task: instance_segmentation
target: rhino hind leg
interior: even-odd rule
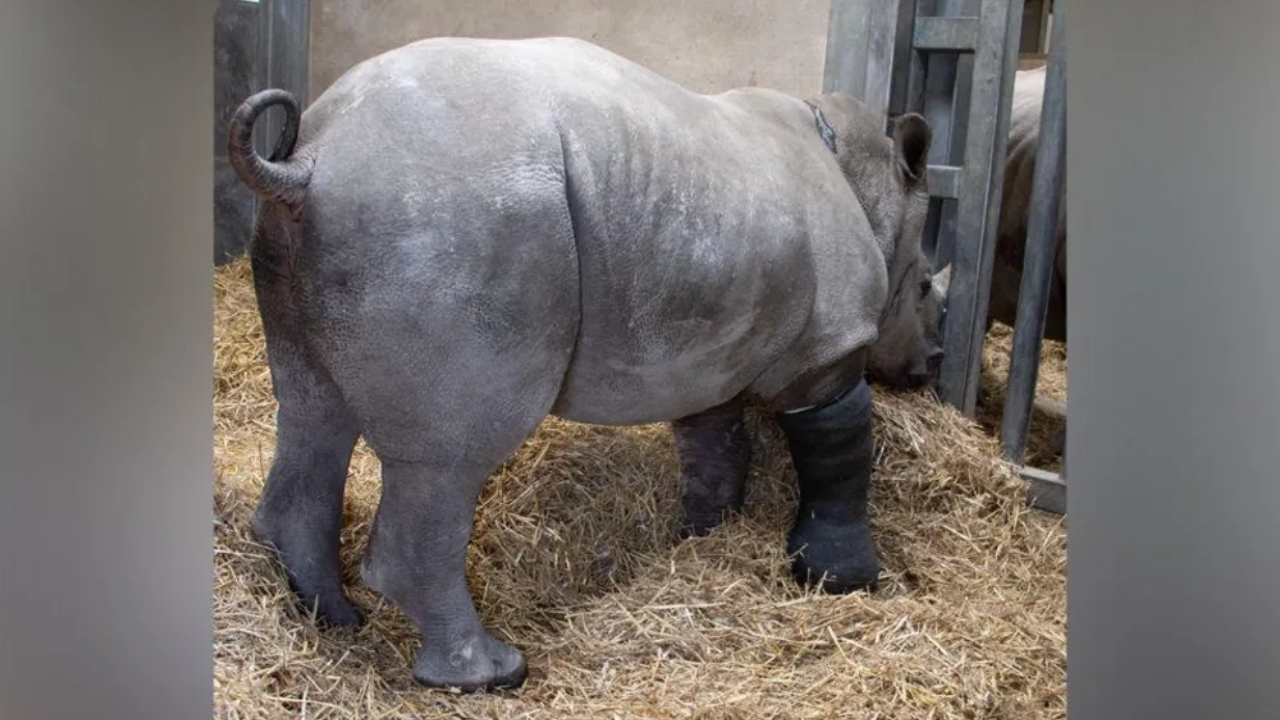
[[[682,538],[704,536],[720,524],[728,513],[739,511],[743,505],[746,479],[752,455],[751,441],[746,429],[743,399],[738,397],[722,405],[671,423],[681,468],[680,483],[685,518],[680,533]]]
[[[306,611],[313,614],[321,627],[354,626],[363,623],[363,614],[343,593],[339,553],[344,493],[351,455],[360,432],[354,416],[343,400],[337,386],[299,339],[297,319],[289,288],[263,266],[262,248],[259,244],[253,266],[274,392],[278,402],[275,455],[249,527],[258,541],[271,548],[284,566],[290,587]]]
[[[873,462],[872,416],[871,391],[865,380],[860,381],[832,403],[803,411],[778,414],[778,421],[786,437],[799,481],[799,503],[793,528],[788,539],[787,552],[793,557],[792,571],[796,581],[804,585],[820,584],[824,591],[839,594],[877,588],[880,566],[871,535],[868,501]]]
[[[547,417],[560,392],[572,356],[577,314],[572,301],[511,303],[521,312],[520,322],[502,323],[468,317],[453,298],[418,293],[399,303],[366,304],[329,322],[329,329],[344,342],[327,344],[328,362],[382,468],[381,495],[359,571],[365,583],[400,608],[416,625],[422,640],[411,675],[422,686],[471,692],[518,687],[527,676],[526,661],[518,650],[496,638],[484,625],[466,583],[467,558],[479,497],[488,478]],[[532,275],[531,285],[576,295],[573,285],[549,283],[530,266],[512,263],[509,272]],[[376,292],[391,292],[399,285],[388,281]],[[497,274],[490,287],[509,278]],[[406,332],[404,317],[416,319]]]
[[[499,454],[491,450],[464,460],[455,453],[443,452],[436,461],[404,462],[385,457],[382,461],[382,493],[360,573],[367,584],[400,607],[416,623],[423,641],[411,671],[415,682],[430,688],[455,688],[467,692],[519,687],[527,679],[527,664],[518,650],[494,637],[484,626],[465,582],[466,561],[478,495],[494,464],[488,462]]]
[[[527,677],[527,665],[520,651],[494,637],[484,625],[466,583],[467,558],[479,497],[488,478],[538,426],[554,400],[562,373],[547,373],[539,381],[516,387],[527,376],[507,366],[530,358],[512,353],[507,359],[471,357],[472,364],[489,369],[490,384],[453,385],[447,391],[424,382],[405,391],[411,402],[394,411],[388,408],[370,414],[362,426],[378,428],[366,434],[382,465],[381,495],[360,569],[364,582],[399,607],[416,625],[423,640],[411,673],[416,682],[430,688],[453,688],[470,692],[519,687]],[[388,370],[374,367],[371,375],[385,377]],[[374,394],[370,407],[383,407]],[[544,369],[531,361],[535,374]]]

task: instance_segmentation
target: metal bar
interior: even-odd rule
[[[868,0],[831,0],[822,89],[824,93],[841,92],[860,98],[865,97],[866,87],[865,70],[869,21]]]
[[[1067,511],[1067,486],[1065,477],[1034,468],[1028,467],[1020,467],[1017,471],[1020,478],[1027,483],[1026,494],[1027,502],[1031,507],[1060,515],[1065,515]]]
[[[922,247],[936,271],[943,266],[942,256],[949,248],[955,227],[954,214],[958,189],[959,166],[963,164],[963,135],[965,131],[968,108],[960,98],[967,97],[967,85],[972,75],[963,75],[963,69],[972,67],[972,54],[930,53],[923,58],[926,66],[924,87],[923,114],[933,130],[933,143],[928,161],[939,170],[944,166],[955,167],[955,174],[948,178],[935,177],[935,169],[931,168],[929,186],[932,197],[922,239]],[[935,0],[932,15],[939,17],[954,17],[977,16],[978,0]]]
[[[955,112],[954,98],[956,85],[957,54],[935,53],[925,56],[926,69],[924,86],[923,113],[933,132],[933,142],[929,153],[928,184],[931,198],[922,236],[922,249],[932,264],[936,258],[941,228],[941,215],[944,202],[957,196],[959,166],[951,158],[953,123]]]
[[[1041,345],[1050,293],[1065,170],[1066,128],[1066,64],[1061,21],[1063,7],[1058,4],[1054,36],[1046,74],[1036,158],[1033,173],[1026,244],[1010,358],[1008,386],[1002,420],[1001,439],[1004,452],[1013,462],[1021,462],[1025,450],[1032,412],[1041,352]]]
[[[822,88],[824,93],[842,92],[861,100],[875,113],[887,116],[892,114],[895,74],[899,49],[897,43],[898,23],[903,4],[914,7],[915,0],[832,0]]]
[[[894,18],[894,43],[892,51],[890,92],[886,110],[886,133],[891,132],[890,119],[910,110],[915,92],[913,84],[920,81],[919,57],[912,46],[912,41],[915,25],[922,11],[926,10],[937,0],[898,0],[895,13],[890,16]]]
[[[951,156],[951,137],[955,112],[954,97],[957,84],[957,71],[959,56],[952,53],[930,53],[923,58],[926,69],[926,80],[924,84],[923,113],[933,132],[933,144],[930,150],[930,162],[934,164],[959,165]],[[957,15],[961,5],[955,0],[943,0],[934,3],[937,17],[922,20],[938,20]]]
[[[973,71],[975,58],[973,54],[948,55],[934,54],[931,60],[953,59],[956,67],[954,88],[951,103],[952,114],[949,152],[950,164],[961,167],[965,162]],[[958,203],[956,199],[944,198],[934,202],[937,211],[931,211],[930,218],[927,222],[933,239],[932,260],[934,269],[938,270],[951,262],[958,225]],[[943,0],[944,14],[951,16],[978,16],[980,9],[981,0]]]
[[[954,265],[943,337],[944,356],[938,379],[939,396],[969,417],[974,415],[993,260],[1010,111],[1010,97],[1016,62],[1022,0],[983,0],[980,15],[981,30],[974,62],[965,164],[961,173],[956,244],[954,250]]]
[[[866,93],[860,98],[872,111],[881,115],[887,115],[892,101],[894,70],[898,48],[896,37],[899,0],[868,0],[868,24],[866,62]]]
[[[975,412],[985,337],[986,322],[989,310],[990,287],[998,235],[1002,196],[1002,188],[1007,152],[1013,88],[1018,65],[1018,51],[1023,0],[1011,0],[1005,30],[1005,45],[1002,57],[1002,71],[996,112],[995,141],[988,187],[980,255],[979,276],[982,281],[977,287],[975,295],[976,306],[974,310],[967,381],[964,399],[966,412],[971,415]]]
[[[913,30],[909,33],[903,31],[903,35],[908,35],[907,43],[910,50],[905,68],[906,76],[906,101],[904,110],[908,112],[921,113],[925,112],[926,90],[929,83],[929,54],[919,52],[913,43]],[[918,27],[918,23],[928,19],[928,15],[933,13],[936,5],[936,0],[918,0],[916,13],[912,27]]]
[[[933,271],[939,270],[943,265],[940,261],[943,242],[943,214],[946,203],[954,204],[956,189],[948,179],[944,188],[938,188],[942,183],[934,180],[936,171],[931,165],[929,172],[929,189],[931,196],[928,212],[922,233],[922,249]]]
[[[914,31],[913,44],[916,50],[923,52],[937,52],[966,53],[973,52],[978,43],[979,29],[979,18],[965,17],[946,18],[942,17],[918,17]]]
[[[929,165],[926,170],[927,182],[931,196],[941,199],[954,199],[958,197],[959,179],[962,168],[957,166],[941,165]]]
[[[1044,0],[1038,20],[1038,51],[1043,54],[1048,54],[1051,49],[1051,42],[1050,37],[1051,31],[1050,20],[1055,4],[1052,0]]]

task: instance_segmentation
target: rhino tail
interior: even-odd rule
[[[228,134],[228,158],[239,180],[264,200],[283,204],[296,214],[305,198],[314,165],[314,157],[309,153],[293,154],[298,139],[301,111],[297,99],[289,92],[279,89],[267,89],[252,95],[241,104],[230,120]],[[282,106],[286,113],[284,125],[275,149],[269,159],[263,159],[253,147],[253,128],[259,116],[271,106]]]

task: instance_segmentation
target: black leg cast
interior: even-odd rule
[[[739,511],[743,505],[745,486],[752,454],[751,441],[746,429],[743,402],[737,398],[729,403],[671,423],[681,468],[680,485],[685,518],[679,533],[682,539],[705,535],[721,523],[727,514]]]
[[[880,566],[871,538],[868,510],[868,499],[873,461],[872,413],[871,392],[865,380],[860,381],[832,403],[799,412],[778,414],[778,421],[787,438],[791,455],[798,475],[800,499],[795,522],[788,541],[788,553],[793,556],[792,570],[797,582],[808,585],[822,582],[823,590],[839,594],[876,588]]]

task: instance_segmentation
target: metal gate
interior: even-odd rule
[[[1050,0],[1025,0],[1035,13],[1024,18],[1024,0],[832,0],[823,91],[849,92],[889,118],[911,111],[924,115],[935,132],[927,169],[932,203],[922,242],[936,269],[952,263],[952,274],[943,333],[945,357],[935,385],[940,398],[971,417],[975,414],[998,225],[1014,76],[1024,38],[1045,38]],[[1030,221],[1001,434],[1004,451],[1011,461],[1021,465],[1031,416],[1053,260],[1054,241],[1065,158],[1065,60],[1063,0],[1055,0],[1044,104],[1035,170]],[[1031,468],[1020,468],[1032,504],[1054,512],[1065,513],[1065,483],[1058,476]]]

